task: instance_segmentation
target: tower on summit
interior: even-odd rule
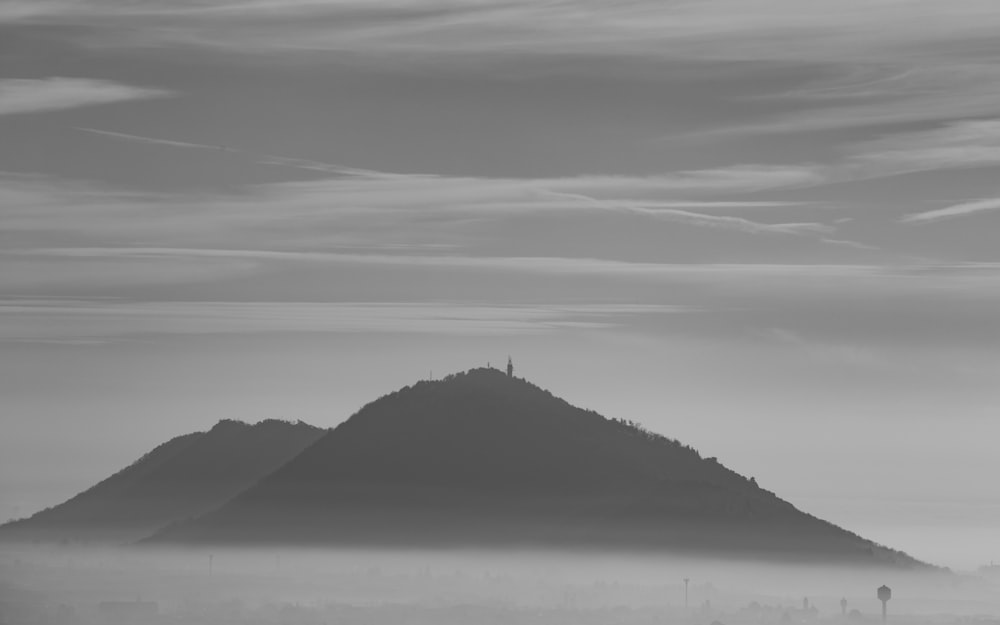
[[[512,360],[509,356],[506,370],[508,377],[513,377],[513,372],[514,368],[513,365]]]

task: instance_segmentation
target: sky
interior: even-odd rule
[[[1000,8],[994,0],[546,0],[0,0],[0,467],[0,518],[23,517],[77,493],[171,436],[208,428],[219,419],[297,418],[329,428],[384,393],[421,379],[514,358],[517,374],[581,406],[679,438],[807,510],[880,542],[943,565],[970,568],[1000,556],[1000,496],[995,485],[1000,435],[1000,44]]]

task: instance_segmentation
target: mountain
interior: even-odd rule
[[[195,519],[172,524],[148,539],[152,543],[318,544],[421,547],[506,546],[512,545],[599,549],[655,550],[786,560],[800,559],[920,567],[921,563],[805,513],[711,458],[702,458],[696,450],[627,422],[575,407],[526,381],[486,368],[415,384],[373,401],[286,464],[216,510]]]
[[[322,436],[327,431],[307,424],[266,419],[254,425],[232,420],[222,420],[207,432],[196,432],[176,437],[157,447],[129,466],[63,503],[41,511],[28,518],[10,522],[0,527],[0,538],[8,540],[127,542],[136,540],[173,521],[201,514],[217,507],[291,459]]]

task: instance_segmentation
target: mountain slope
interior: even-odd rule
[[[421,382],[372,402],[285,465],[211,514],[167,527],[150,539],[162,543],[288,543],[358,545],[449,546],[525,545],[681,551],[909,566],[919,564],[904,554],[886,549],[802,512],[743,477],[680,443],[575,407],[526,382],[492,369],[478,369],[433,382]]]
[[[0,526],[0,538],[11,540],[63,540],[123,542],[136,540],[173,521],[201,514],[216,507],[276,469],[321,437],[326,431],[307,424],[268,420],[253,425],[224,419],[207,432],[197,432],[179,436],[157,447],[129,466],[63,503],[39,512],[31,517]]]

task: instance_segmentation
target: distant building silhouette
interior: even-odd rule
[[[877,597],[882,603],[882,621],[885,622],[887,617],[887,603],[891,598],[891,590],[888,586],[884,585],[877,589]]]
[[[513,377],[513,373],[514,369],[511,357],[508,357],[507,369],[506,370],[508,377]]]
[[[1000,565],[995,564],[992,560],[989,565],[984,565],[978,568],[978,572],[983,576],[996,579],[1000,579]]]

